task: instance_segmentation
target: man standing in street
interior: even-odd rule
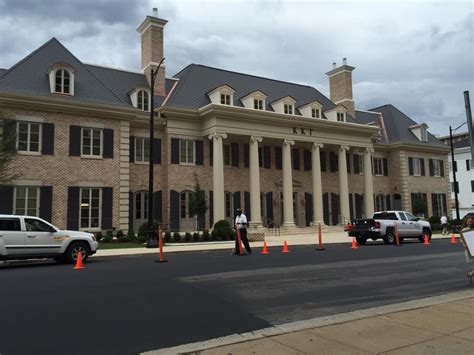
[[[235,225],[237,229],[236,232],[239,232],[240,236],[241,239],[246,249],[248,254],[252,253],[247,236],[247,224],[248,226],[246,214],[242,213],[241,207],[236,210],[237,214],[235,220]],[[239,242],[237,237],[236,235],[236,239],[235,250],[234,255],[239,255]]]
[[[448,234],[447,227],[448,220],[446,216],[444,214],[440,219],[441,224],[442,228],[442,235],[446,235]]]

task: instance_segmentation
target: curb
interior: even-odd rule
[[[386,314],[423,308],[468,298],[474,297],[474,290],[465,290],[456,292],[393,304],[348,312],[334,315],[287,323],[240,334],[235,334],[199,342],[186,344],[173,347],[144,352],[141,354],[152,355],[160,355],[183,354],[194,353],[206,350],[249,341],[261,339],[268,337],[301,331],[314,328],[343,323]]]

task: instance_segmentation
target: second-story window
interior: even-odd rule
[[[254,99],[254,109],[259,110],[263,110],[263,100],[259,99]]]
[[[182,139],[179,141],[180,145],[180,164],[194,164],[195,160],[194,152],[195,152],[194,148],[195,142],[192,140],[186,140]]]
[[[82,142],[81,151],[81,155],[84,156],[102,157],[102,130],[95,128],[82,128],[81,133],[82,131],[82,135],[81,144]]]
[[[413,175],[416,176],[421,176],[422,174],[422,166],[421,168],[422,160],[419,158],[413,158]]]
[[[344,113],[342,113],[338,112],[337,115],[337,121],[342,122],[344,122],[345,121],[344,116],[345,116]]]
[[[284,104],[284,112],[285,114],[289,114],[292,115],[293,113],[293,105],[291,104]]]
[[[312,117],[315,118],[320,118],[320,110],[318,109],[313,108],[311,111]]]
[[[374,158],[374,174],[377,176],[382,176],[384,175],[383,166],[383,162],[382,158]]]
[[[17,127],[17,150],[21,152],[31,152],[38,153],[40,152],[41,128],[41,124],[32,122],[18,122]]]
[[[221,100],[221,104],[226,105],[231,105],[230,100],[230,94],[221,94],[220,96]]]
[[[56,71],[55,80],[55,92],[57,93],[66,94],[70,94],[71,90],[70,89],[70,74],[67,70],[63,69],[60,69]]]
[[[145,90],[140,90],[137,95],[137,107],[142,110],[144,111],[148,111],[150,110],[150,106],[149,102],[150,100],[149,93]]]
[[[135,162],[148,162],[149,160],[149,154],[150,150],[149,143],[149,138],[141,137],[135,137]]]
[[[225,144],[224,147],[224,152],[223,150],[224,156],[224,165],[226,166],[230,166],[231,164],[231,146],[229,144]]]

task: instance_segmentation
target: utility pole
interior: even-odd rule
[[[468,129],[468,132],[470,136],[470,141],[471,159],[471,164],[474,163],[474,130],[472,118],[471,108],[470,104],[469,91],[464,91],[464,96],[466,113]],[[472,165],[470,169],[473,169]]]
[[[163,58],[160,62],[154,71],[152,66],[150,69],[150,84],[151,88],[150,107],[150,117],[149,128],[150,132],[149,139],[149,163],[148,196],[148,229],[146,247],[149,248],[157,248],[158,244],[156,236],[157,231],[153,227],[154,218],[153,220],[154,210],[153,202],[154,178],[154,146],[154,114],[155,116],[154,107],[154,88],[156,77],[161,66],[165,58]]]
[[[457,165],[455,159],[454,152],[453,135],[453,131],[451,125],[449,128],[450,136],[451,155],[452,161],[452,165],[453,181],[454,189],[455,201],[456,219],[460,220],[459,208],[458,193],[457,183],[456,176],[456,171]]]

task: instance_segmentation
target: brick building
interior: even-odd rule
[[[155,165],[154,219],[170,224],[172,230],[194,230],[197,222],[208,228],[218,219],[231,219],[236,207],[242,206],[250,218],[252,229],[257,232],[272,222],[289,230],[319,222],[332,225],[344,223],[351,218],[369,216],[376,210],[393,209],[411,210],[415,197],[425,201],[425,216],[446,214],[446,198],[448,191],[447,156],[449,149],[428,132],[426,124],[417,124],[393,105],[385,105],[366,111],[356,110],[352,92],[352,67],[344,60],[341,66],[334,64],[329,73],[330,99],[312,87],[192,64],[170,78],[165,77],[165,67],[161,68],[155,86],[155,122],[154,161]],[[135,229],[147,219],[149,138],[148,123],[150,104],[149,72],[163,57],[164,30],[167,21],[148,15],[138,28],[142,45],[142,73],[137,73],[86,64],[80,61],[57,40],[53,38],[9,69],[0,69],[0,110],[12,120],[5,130],[15,129],[17,134],[17,156],[11,168],[17,176],[10,185],[0,190],[0,213],[12,213],[38,215],[63,228],[88,230]],[[205,191],[208,207],[206,214],[196,218],[189,215],[188,205],[196,180]]]

